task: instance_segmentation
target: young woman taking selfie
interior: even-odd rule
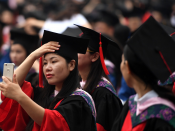
[[[78,62],[78,58],[77,53],[85,53],[87,48],[88,40],[86,39],[78,38],[62,35],[47,31],[45,31],[42,41],[44,45],[39,48],[30,54],[27,58],[16,70],[13,78],[13,82],[10,82],[6,77],[2,77],[6,84],[0,84],[0,90],[2,91],[2,95],[7,98],[3,98],[3,102],[0,106],[0,127],[4,130],[11,130],[15,131],[20,130],[25,130],[32,131],[30,130],[45,131],[51,130],[68,131],[95,131],[96,129],[95,121],[96,113],[92,98],[90,96],[88,93],[80,89],[78,89],[79,85],[78,76],[78,70],[77,66]],[[35,60],[43,56],[43,72],[45,79],[44,88],[33,88],[29,82],[24,81],[27,74],[33,64]]]

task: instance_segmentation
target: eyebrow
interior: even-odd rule
[[[50,60],[52,60],[53,59],[57,57],[51,57]],[[45,60],[47,61],[48,60],[44,59]]]

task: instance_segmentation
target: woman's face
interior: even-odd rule
[[[122,55],[122,61],[120,65],[120,69],[123,76],[126,82],[129,87],[132,87],[131,80],[131,73],[129,67],[128,61],[125,61],[124,55]]]
[[[43,70],[45,77],[50,85],[56,85],[64,82],[64,81],[68,76],[69,75],[71,70],[70,69],[65,59],[59,55],[58,55],[54,53],[48,53],[50,54],[46,54],[43,61]]]
[[[27,54],[26,50],[23,48],[24,47],[19,44],[12,44],[11,47],[10,54],[10,58],[13,63],[15,63],[16,66],[18,66],[24,61],[27,56]]]
[[[87,54],[78,54],[78,70],[80,70],[80,71],[86,68],[91,66],[92,61],[91,54],[88,52],[85,53]]]

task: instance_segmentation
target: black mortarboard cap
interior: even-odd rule
[[[80,29],[76,27],[77,28],[72,28],[68,27],[62,34],[75,37],[80,36],[78,35],[82,32],[81,31]]]
[[[100,37],[100,33],[97,32],[93,30],[82,26],[76,25],[77,26],[80,28],[83,33],[82,32],[81,38],[87,38],[91,40],[89,40],[89,44],[88,46],[91,50],[95,52],[99,52],[99,47]],[[115,42],[108,38],[103,35],[101,35],[101,39],[103,51],[103,53],[104,57],[107,51],[107,47],[109,43],[110,44],[114,46],[115,47],[119,48],[117,44]]]
[[[166,31],[169,36],[171,36],[174,41],[175,41],[175,29],[169,26],[162,24],[160,24],[165,31]]]
[[[100,53],[100,58],[102,66],[106,75],[110,74],[109,73],[106,68],[105,64],[104,63],[104,58],[106,54],[107,50],[108,44],[110,44],[114,46],[115,49],[115,47],[119,48],[119,47],[116,43],[111,40],[107,38],[103,35],[100,35],[102,34],[88,28],[83,27],[78,25],[75,26],[77,26],[81,29],[83,33],[82,32],[81,38],[86,38],[90,39],[88,47],[89,47],[91,51],[98,52]]]
[[[11,34],[11,40],[13,40],[13,44],[19,44],[23,46],[29,55],[29,53],[30,53],[37,48],[37,44],[39,40],[39,36],[37,35],[30,35],[25,32],[23,28],[12,28],[10,32]]]
[[[81,38],[69,36],[48,31],[44,30],[44,34],[42,40],[42,44],[45,44],[51,41],[59,42],[59,45],[61,45],[60,49],[55,51],[55,53],[59,54],[59,55],[64,57],[74,59],[78,64],[78,53],[80,53],[85,54],[86,52],[89,41],[88,39]],[[42,73],[43,75],[42,66],[42,56],[40,59],[39,76],[39,87],[43,87],[43,82]]]
[[[174,61],[171,59],[175,57],[175,53],[174,51],[175,47],[175,43],[172,38],[168,35],[156,20],[151,16],[136,32],[132,37],[127,43],[127,44],[131,50],[135,53],[146,66],[155,76],[156,78],[162,82],[163,82],[169,77],[170,73],[171,72],[175,71],[175,61]]]
[[[85,54],[86,52],[89,41],[88,39],[81,38],[69,36],[65,35],[52,32],[44,30],[44,34],[42,40],[42,44],[49,43],[47,42],[54,41],[59,42],[59,45],[61,45],[60,49],[56,51],[55,52],[62,56],[70,58],[76,60],[77,63],[78,55],[76,54],[80,53]]]

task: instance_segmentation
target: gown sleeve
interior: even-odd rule
[[[84,99],[80,96],[69,96],[61,102],[61,104],[53,110],[45,109],[45,113],[44,116],[40,129],[40,131],[56,130],[63,131],[95,131],[96,129],[95,120],[89,107],[89,106]],[[35,129],[32,130],[35,131]],[[36,128],[38,127],[33,127]]]
[[[4,97],[2,104],[0,106],[0,128],[6,131],[13,131],[17,130],[20,131],[25,130],[25,128],[30,119],[30,117],[28,115],[18,103],[14,100],[7,98]],[[22,88],[22,91],[31,98],[33,98],[33,88],[32,88],[30,83],[25,81],[24,82],[21,88]]]
[[[118,117],[121,112],[122,108],[122,104],[119,98],[115,96],[112,92],[107,89],[103,87],[99,87],[97,88],[96,88],[92,95],[93,99],[95,103],[97,114],[96,124],[97,126],[97,131],[111,131],[111,128],[116,117]]]
[[[129,110],[128,101],[125,102],[127,103],[125,103],[121,113],[120,116],[115,118],[111,131],[121,131],[122,127],[126,117]]]

